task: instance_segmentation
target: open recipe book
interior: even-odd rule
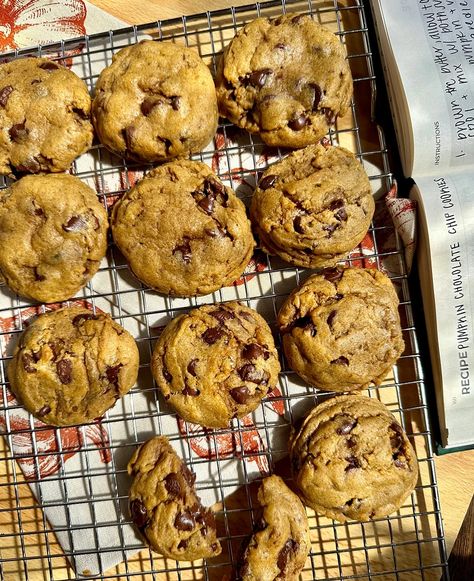
[[[442,449],[449,450],[474,446],[474,113],[474,0],[371,0],[372,6],[403,171],[416,182],[410,194],[419,204],[418,266],[438,410]]]

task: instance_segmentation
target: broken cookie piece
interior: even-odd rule
[[[81,307],[68,307],[43,313],[31,323],[20,337],[8,369],[8,376],[11,388],[21,404],[33,415],[48,425],[63,426],[87,423],[99,418],[130,390],[137,380],[139,359],[138,349],[132,336],[105,313],[93,312]]]
[[[129,495],[130,514],[133,522],[151,549],[169,558],[188,561],[217,556],[221,553],[221,546],[216,535],[216,524],[214,514],[210,509],[203,506],[194,489],[195,475],[178,456],[165,436],[156,436],[143,444],[136,450],[128,464],[128,473],[133,479]]]

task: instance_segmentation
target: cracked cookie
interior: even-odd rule
[[[294,152],[268,168],[260,180],[251,202],[250,215],[263,249],[270,254],[276,254],[291,264],[307,268],[320,268],[334,265],[339,261],[345,259],[350,251],[360,243],[369,228],[375,206],[368,177],[361,164],[349,150],[343,148],[316,144]]]
[[[318,513],[342,522],[351,519],[362,521],[385,516],[397,510],[415,487],[418,475],[418,465],[415,453],[403,429],[382,402],[362,395],[346,395],[334,397],[313,408],[298,431],[290,440],[290,454],[295,482],[303,502]]]
[[[259,133],[263,141],[269,145],[299,148],[316,142],[323,137],[338,116],[343,116],[348,109],[352,95],[352,77],[343,45],[333,33],[313,20],[310,16],[299,14],[288,14],[274,18],[258,18],[240,29],[225,50],[218,64],[216,86],[220,113],[238,126],[252,133]]]
[[[154,551],[172,559],[189,561],[217,556],[221,553],[221,547],[216,535],[216,524],[213,512],[202,505],[194,489],[195,475],[178,456],[165,436],[156,436],[143,444],[136,450],[128,464],[128,474],[133,478],[129,495],[129,503],[131,518],[145,540]]]
[[[273,475],[263,480],[258,491],[258,499],[263,513],[261,519],[257,522],[256,529],[244,551],[237,568],[236,581],[272,581],[283,578],[287,581],[296,581],[305,564],[306,558],[311,547],[308,522],[305,510],[298,496],[289,489],[280,477]]]
[[[210,428],[227,427],[232,418],[241,418],[256,409],[264,396],[276,386],[280,369],[278,356],[270,329],[264,319],[254,310],[234,301],[223,304],[205,305],[173,319],[167,325],[155,346],[152,359],[152,372],[158,386],[166,399],[184,420]]]
[[[92,109],[93,122],[100,141],[112,151],[125,157],[145,162],[159,162],[201,151],[212,139],[217,129],[218,113],[214,82],[210,70],[194,50],[171,42],[145,40],[122,49],[115,54],[111,64],[101,72],[96,85]]]
[[[255,245],[245,207],[230,188],[223,185],[206,164],[196,161],[178,160],[161,166],[151,171],[114,206],[111,223],[114,240],[128,262],[130,268],[137,278],[149,287],[162,293],[180,296],[204,295],[232,283],[242,274],[250,259]]]
[[[0,270],[10,288],[20,295],[42,302],[64,301],[75,295],[95,275],[106,252],[108,221],[107,212],[92,189],[76,177],[66,174],[50,174],[26,176],[0,192]]]
[[[29,57],[16,59],[0,65],[0,159],[0,174],[10,174],[14,171],[34,173],[43,172],[60,172],[68,169],[74,160],[91,147],[93,136],[93,129],[90,119],[91,100],[86,84],[72,71],[46,58]]]
[[[8,376],[11,388],[21,404],[35,417],[48,425],[63,426],[90,422],[100,417],[131,389],[137,379],[139,359],[138,349],[132,336],[105,313],[94,313],[82,307],[67,307],[54,311],[47,312],[37,317],[21,335],[8,368]]]
[[[327,268],[319,274],[311,276],[299,287],[293,290],[280,309],[278,319],[284,350],[289,366],[309,384],[323,390],[340,392],[365,388],[371,383],[380,384],[403,351],[404,344],[398,311],[398,298],[392,283],[386,275],[375,269],[347,268]]]

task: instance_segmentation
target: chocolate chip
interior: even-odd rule
[[[207,344],[211,345],[215,343],[222,337],[224,333],[220,329],[212,327],[208,329],[202,334],[202,338]]]
[[[336,114],[331,109],[327,108],[321,108],[321,111],[324,115],[326,119],[327,124],[332,126],[335,122],[336,118]]]
[[[327,268],[322,271],[323,277],[330,282],[335,282],[341,279],[343,275],[343,269],[341,269],[337,267],[333,267],[331,268]]]
[[[347,221],[348,216],[347,215],[345,208],[342,208],[334,214],[335,218],[340,221]]]
[[[75,116],[82,120],[89,120],[90,117],[89,116],[83,109],[77,107],[73,107],[72,110],[73,114],[77,115]]]
[[[175,519],[174,524],[175,528],[181,531],[192,531],[195,525],[195,521],[193,515],[189,510],[185,510],[182,512],[178,513]]]
[[[408,466],[409,465],[405,462],[397,458],[395,458],[394,461],[394,465],[398,467],[399,468],[407,468]]]
[[[9,135],[12,141],[18,142],[23,140],[27,137],[29,132],[27,128],[25,126],[25,120],[23,123],[15,124],[9,129]]]
[[[262,178],[259,183],[258,186],[261,190],[265,190],[268,189],[273,186],[276,181],[278,177],[277,175],[271,174]]]
[[[81,215],[80,216],[74,215],[64,224],[62,225],[62,229],[67,232],[76,232],[84,229],[87,225],[87,220],[85,216]]]
[[[354,456],[350,456],[345,458],[345,459],[348,463],[348,464],[345,468],[345,472],[353,471],[361,467],[361,466],[358,459]]]
[[[120,363],[120,364],[113,366],[109,366],[106,370],[106,375],[108,382],[118,387],[118,379],[120,370],[123,366],[124,365]]]
[[[303,216],[299,215],[295,217],[293,221],[293,227],[295,231],[301,234],[305,233],[304,232],[304,229],[302,225],[302,217]]]
[[[171,382],[173,378],[171,374],[169,372],[166,367],[163,366],[162,371],[163,376],[167,382]]]
[[[330,237],[333,233],[339,226],[339,224],[330,224],[323,227],[323,230],[328,232],[327,237]]]
[[[358,423],[357,420],[352,418],[348,417],[346,421],[339,427],[336,429],[336,433],[340,435],[346,435],[350,433]]]
[[[397,460],[401,464],[405,463],[399,459],[399,455],[404,455],[404,450],[405,442],[403,434],[403,430],[400,425],[393,421],[389,428],[393,432],[390,436],[390,442],[392,449],[392,456],[396,464]]]
[[[135,126],[131,125],[122,130],[122,135],[125,142],[126,148],[126,149],[131,150],[132,148],[132,144],[134,136],[136,132]]]
[[[199,395],[200,393],[200,391],[191,387],[192,386],[186,385],[182,391],[182,394],[185,395],[194,397]]]
[[[187,368],[188,373],[194,377],[196,377],[197,374],[196,369],[197,362],[200,360],[196,359],[192,359],[189,363],[187,367]]]
[[[336,364],[345,365],[345,366],[349,365],[349,360],[344,356],[340,356],[339,358],[335,359],[330,362],[332,364]]]
[[[347,439],[346,444],[349,449],[350,449],[356,446],[357,444],[356,440],[352,437],[351,437]]]
[[[203,198],[198,202],[198,206],[207,214],[210,215],[213,213],[215,204],[215,198],[211,196],[207,196]]]
[[[0,92],[0,106],[5,107],[7,103],[11,93],[12,93],[14,89],[11,85],[6,85],[8,86],[3,87]]]
[[[165,482],[165,487],[168,492],[171,496],[178,497],[181,493],[181,486],[179,482],[178,475],[174,472],[167,475],[164,480]]]
[[[292,119],[288,122],[288,126],[293,130],[295,131],[299,131],[309,124],[310,122],[309,118],[305,115],[302,114]]]
[[[261,370],[257,370],[254,364],[248,363],[239,368],[237,372],[243,381],[247,381],[258,384],[264,383],[268,380],[268,376],[265,371]]]
[[[82,321],[89,320],[96,320],[100,317],[92,313],[83,313],[78,315],[77,315],[73,318],[72,323],[74,326],[78,326]]]
[[[31,81],[31,85],[38,84],[42,82],[40,79],[34,79]]]
[[[288,561],[291,557],[291,553],[295,553],[299,547],[299,543],[292,539],[288,539],[278,554],[277,563],[278,568],[283,572],[287,568]]]
[[[316,336],[317,332],[317,330],[312,321],[311,317],[308,315],[295,320],[292,325],[293,327],[302,328],[306,330],[310,330],[311,332],[311,336]]]
[[[226,320],[230,320],[235,318],[235,315],[231,312],[222,308],[208,313],[222,323]]]
[[[142,113],[144,116],[148,116],[154,107],[160,103],[160,101],[155,98],[151,97],[148,97],[144,99],[144,100],[141,104],[140,108]]]
[[[334,311],[335,310],[331,311],[327,318],[327,323],[331,328],[334,319],[337,313],[338,312]]]
[[[205,196],[214,195],[216,196],[219,195],[223,196],[226,201],[227,199],[227,194],[224,186],[221,182],[216,179],[212,177],[207,177],[203,185]]]
[[[41,165],[39,161],[36,157],[29,157],[24,160],[22,164],[17,165],[16,169],[20,172],[28,172],[35,173],[41,170]]]
[[[301,14],[294,16],[291,20],[292,23],[295,24],[299,24],[305,17],[305,15]]]
[[[61,383],[65,384],[69,384],[72,379],[72,361],[69,359],[62,359],[56,363],[56,367],[57,373]]]
[[[38,271],[38,267],[34,267],[33,270],[34,277],[36,281],[43,281],[47,278],[45,276],[41,275]]]
[[[190,246],[190,238],[186,236],[183,237],[183,242],[175,247],[172,252],[173,254],[177,254],[181,255],[183,262],[187,264],[191,262],[192,254],[192,250]]]
[[[276,44],[274,48],[280,50],[286,50],[287,47],[288,46],[282,43],[277,43],[279,44]]]
[[[48,345],[50,348],[52,352],[54,362],[59,356],[64,346],[64,341],[61,339],[57,339],[59,340],[49,342]]]
[[[239,404],[246,404],[250,398],[251,396],[249,389],[245,386],[240,386],[242,387],[235,388],[231,390],[229,392],[232,398]]]
[[[132,520],[137,527],[141,530],[144,529],[148,521],[148,516],[146,508],[142,501],[139,499],[134,499],[130,504],[130,511]]]
[[[24,370],[28,373],[34,373],[38,370],[34,367],[34,360],[33,356],[29,353],[23,353],[22,358],[22,362]]]
[[[244,346],[242,353],[242,357],[245,359],[252,360],[262,356],[266,353],[260,345],[255,343],[251,343]]]
[[[185,550],[187,548],[188,544],[188,540],[184,539],[180,541],[177,548],[179,549],[177,550],[181,549]]]
[[[47,61],[40,64],[39,67],[40,68],[44,70],[54,70],[59,68],[59,66],[55,63],[51,61]]]
[[[50,406],[46,405],[45,405],[37,412],[37,416],[42,417],[43,417],[49,413],[51,412],[51,410]]]
[[[172,109],[176,111],[179,110],[181,98],[178,96],[171,96],[170,99]]]
[[[318,84],[312,83],[308,85],[314,90],[314,94],[312,106],[312,110],[315,111],[317,110],[322,96],[322,90],[321,88]]]
[[[273,70],[269,68],[265,68],[258,70],[254,71],[246,75],[244,83],[256,87],[263,87],[265,84],[268,78],[273,72]]]

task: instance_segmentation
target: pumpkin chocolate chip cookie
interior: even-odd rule
[[[177,160],[161,166],[151,171],[114,206],[111,224],[114,239],[136,277],[149,287],[165,294],[181,296],[204,295],[232,283],[242,274],[250,259],[255,245],[245,207],[230,188],[225,186],[205,163],[187,160]]]
[[[91,106],[91,100],[86,84],[74,73],[68,69],[49,59],[29,57],[16,59],[0,65],[0,174],[9,174],[14,171],[34,173],[43,172],[60,172],[68,169],[73,161],[91,146],[93,137],[93,128],[89,118]]]
[[[0,193],[0,271],[11,289],[21,295],[42,302],[55,302],[69,299],[87,283],[97,271],[107,248],[108,217],[105,209],[92,189],[76,177],[68,174],[50,174],[25,176]]]
[[[137,379],[139,358],[138,349],[132,336],[105,313],[94,313],[82,307],[67,307],[54,311],[46,312],[33,321],[21,335],[8,369],[8,376],[12,390],[22,405],[34,416],[47,424],[61,426],[86,423],[100,417],[131,389]]]
[[[276,254],[291,264],[307,268],[320,268],[334,265],[339,261],[346,258],[349,252],[359,244],[367,232],[373,215],[375,206],[368,177],[361,164],[350,151],[344,148],[315,144],[292,153],[282,160],[269,167],[264,173],[253,196],[250,213],[263,249],[272,254]]]
[[[278,314],[278,323],[282,338],[284,350],[289,366],[308,383],[320,389],[330,391],[349,391],[365,388],[371,383],[380,385],[404,349],[404,344],[398,311],[398,299],[391,280],[383,273],[375,269],[347,268],[327,268],[319,274],[311,276],[286,299]]]
[[[403,429],[383,403],[375,399],[360,395],[335,396],[315,407],[305,419],[303,425],[290,441],[290,454],[295,482],[303,502],[320,514],[343,522],[350,519],[362,521],[386,516],[398,509],[416,485],[418,470],[416,455]]]
[[[94,126],[101,142],[114,153],[143,162],[159,162],[201,151],[212,139],[216,131],[218,118],[217,103],[214,83],[210,70],[194,50],[171,42],[145,40],[122,49],[115,54],[111,65],[102,71],[96,84],[92,110]]]
[[[189,561],[217,556],[221,553],[221,547],[216,535],[216,524],[213,512],[202,505],[194,489],[195,475],[178,456],[165,436],[156,436],[143,444],[136,450],[128,464],[128,473],[133,479],[129,495],[129,503],[132,520],[145,540],[154,551],[172,559]]]
[[[255,311],[237,302],[230,302],[224,304],[206,305],[170,320],[155,346],[152,359],[152,371],[155,379],[164,396],[183,419],[207,427],[227,427],[232,418],[240,418],[257,408],[264,396],[275,387],[280,369],[278,356],[270,329],[264,319]]]
[[[316,142],[324,136],[337,117],[344,115],[348,109],[352,95],[352,77],[343,46],[335,34],[316,22],[309,16],[301,14],[288,14],[274,18],[258,18],[242,28],[226,48],[219,62],[216,83],[220,113],[238,126],[252,133],[259,133],[263,141],[269,145],[300,148]]]

